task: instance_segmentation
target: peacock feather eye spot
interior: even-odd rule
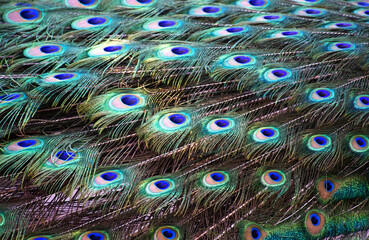
[[[56,52],[60,50],[60,47],[56,45],[46,45],[41,47],[40,46],[40,51],[46,54],[48,54]]]
[[[360,95],[356,97],[355,96],[354,103],[354,107],[357,109],[364,110],[365,108],[365,110],[369,108],[369,95]]]
[[[202,182],[203,184],[208,187],[216,187],[221,186],[228,182],[229,181],[229,177],[227,173],[222,171],[216,171],[205,174],[204,177],[203,175]]]
[[[366,136],[362,135],[357,135],[352,137],[349,143],[349,147],[350,147],[352,151],[357,152],[366,152],[369,148],[369,140]]]
[[[311,150],[315,151],[319,151],[330,148],[332,143],[332,142],[329,136],[325,135],[315,135],[311,137],[310,138],[308,142],[308,148]]]
[[[345,49],[350,48],[353,46],[351,44],[347,43],[337,43],[336,46],[340,49]]]
[[[177,55],[183,55],[188,53],[191,51],[187,48],[183,47],[176,47],[171,49],[172,53],[176,54]]]
[[[319,14],[322,12],[320,10],[312,9],[308,9],[304,11],[308,14],[314,15]]]
[[[273,140],[278,138],[279,136],[279,130],[273,127],[264,127],[256,130],[253,134],[253,140],[257,142],[264,142]]]
[[[25,19],[27,20],[31,20],[35,19],[39,17],[39,12],[35,9],[24,9],[20,11],[20,16]]]
[[[366,96],[362,97],[359,98],[360,102],[364,104],[365,105],[369,105],[369,97],[364,97]]]
[[[327,144],[327,139],[323,137],[314,137],[314,141],[318,144],[323,146],[323,145]]]
[[[236,56],[238,57],[234,57],[234,60],[239,63],[241,64],[245,64],[250,62],[251,60],[252,59],[246,56]]]
[[[147,194],[153,195],[157,195],[166,194],[170,192],[175,186],[173,181],[167,178],[165,179],[160,179],[152,181],[146,185],[145,189]]]
[[[157,181],[159,182],[155,182],[154,185],[158,188],[162,190],[164,190],[168,188],[169,188],[170,185],[171,184],[166,181]]]
[[[316,214],[311,214],[310,219],[312,223],[314,226],[318,226],[319,225],[321,221],[319,216]]]
[[[159,21],[158,24],[160,27],[170,27],[175,25],[176,23],[175,21],[167,20],[162,20],[164,21]]]
[[[63,74],[58,74],[53,77],[59,80],[64,80],[69,79],[75,76],[74,74],[67,73]]]
[[[220,11],[220,8],[216,7],[212,7],[208,6],[209,7],[204,7],[202,8],[203,12],[208,13],[216,13]]]
[[[255,228],[252,228],[251,231],[251,235],[253,239],[257,240],[261,237],[261,233],[259,229]]]
[[[226,120],[220,119],[222,120],[216,120],[215,123],[218,127],[224,128],[230,125],[230,122]]]
[[[272,172],[268,174],[271,180],[272,179],[274,181],[279,182],[281,179],[282,178],[280,174],[273,172]]]
[[[175,235],[175,232],[173,230],[169,229],[163,229],[161,232],[165,238],[166,237],[168,239],[174,239]]]
[[[336,23],[338,24],[334,24],[338,27],[345,28],[346,27],[350,27],[353,25],[349,23]]]
[[[269,129],[263,129],[262,131],[261,129],[261,133],[265,136],[268,137],[272,137],[275,133],[273,130]]]
[[[309,95],[309,99],[314,102],[326,102],[331,100],[334,99],[335,95],[335,94],[334,90],[327,88],[317,88],[310,91]]]
[[[324,215],[320,212],[316,210],[311,210],[307,215],[305,219],[305,226],[310,234],[314,236],[318,235],[319,234],[323,231],[325,225],[326,219]]]
[[[17,99],[22,95],[18,94],[13,93],[15,94],[1,95],[0,97],[0,101],[11,101]]]
[[[275,20],[280,18],[280,16],[274,15],[269,15],[262,17],[267,20]]]
[[[118,174],[114,172],[108,172],[101,175],[101,176],[104,180],[108,181],[112,181],[116,179],[118,176]]]
[[[91,233],[87,235],[90,240],[102,240],[104,239],[104,235],[103,235],[100,233]]]
[[[179,125],[182,124],[186,121],[186,117],[184,115],[180,114],[173,114],[169,116],[169,120],[174,123]]]
[[[293,36],[298,34],[300,32],[294,31],[286,31],[282,32],[282,35],[287,36]]]
[[[87,22],[92,25],[99,25],[104,24],[107,20],[105,18],[101,17],[94,17],[89,19],[88,18]]]
[[[138,104],[140,100],[137,96],[131,95],[126,95],[121,97],[121,101],[126,105],[131,106],[137,105]]]
[[[367,2],[358,2],[357,4],[361,6],[368,7],[369,5],[369,3]]]
[[[74,159],[76,155],[75,154],[75,153],[67,151],[59,151],[56,155],[57,158],[63,161],[69,161]]]
[[[122,46],[116,45],[114,46],[108,46],[104,48],[103,47],[104,51],[112,53],[110,52],[113,52],[120,51],[122,48]]]
[[[255,6],[261,6],[265,4],[265,1],[263,0],[249,0],[250,5]]]
[[[28,140],[23,140],[18,142],[17,145],[24,148],[30,147],[36,144],[37,142],[36,140],[30,139]]]
[[[327,180],[325,181],[324,182],[324,187],[327,192],[331,192],[334,188],[334,183],[332,181],[328,180]]]
[[[214,181],[219,182],[223,181],[225,179],[223,175],[219,173],[213,173],[211,174],[210,175],[210,176]]]
[[[279,70],[274,70],[273,69],[272,74],[279,78],[281,78],[287,76],[288,72],[287,74],[287,71],[278,69]]]
[[[170,226],[164,226],[157,229],[154,235],[154,240],[176,240],[180,239],[180,234],[178,229],[174,227]]]
[[[231,28],[227,28],[226,31],[230,33],[235,33],[240,32],[244,30],[244,28],[240,27],[233,27]]]
[[[268,170],[263,173],[261,177],[261,183],[265,186],[271,188],[279,187],[284,185],[286,182],[287,177],[286,176],[282,171],[276,170]]]
[[[317,94],[318,95],[323,98],[325,98],[331,95],[331,93],[329,91],[325,90],[320,90],[316,91]]]

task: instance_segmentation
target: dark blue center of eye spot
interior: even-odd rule
[[[319,14],[322,12],[320,10],[312,9],[307,9],[305,12],[308,14]]]
[[[97,1],[95,0],[78,0],[81,4],[89,6],[87,5],[91,5],[95,3]]]
[[[356,137],[355,140],[357,144],[361,147],[366,147],[367,143],[362,137]]]
[[[367,7],[368,5],[369,7],[369,3],[365,2],[358,2],[357,4],[361,6]]]
[[[91,240],[102,240],[104,239],[104,235],[100,233],[91,233],[86,236]]]
[[[348,23],[337,23],[336,26],[339,27],[343,27],[341,28],[348,27],[352,26],[352,24]]]
[[[169,229],[163,229],[161,232],[164,237],[168,239],[174,239],[174,238],[176,234],[173,230]]]
[[[114,172],[109,172],[102,174],[101,177],[102,178],[107,181],[111,181],[115,180],[118,176],[118,174]]]
[[[183,55],[189,53],[189,49],[184,47],[176,47],[171,49],[172,53],[176,54],[177,55]]]
[[[249,0],[250,5],[255,6],[261,6],[265,4],[265,1],[263,0]]]
[[[136,1],[142,4],[147,4],[153,1],[151,0],[138,0]]]
[[[15,94],[4,95],[0,96],[0,101],[11,101],[16,99],[20,97],[20,94],[13,93]]]
[[[28,3],[27,3],[19,2],[21,3],[17,3],[16,6],[20,6],[31,7],[32,5]]]
[[[369,15],[369,10],[368,10],[364,12],[364,14]]]
[[[291,36],[296,35],[299,33],[296,31],[286,31],[281,33],[283,34],[281,35],[287,36]]]
[[[316,2],[318,0],[304,0],[307,2]]]
[[[266,15],[268,16],[264,16],[263,18],[269,20],[279,19],[280,17],[281,16],[271,15]]]
[[[158,181],[153,184],[158,188],[162,190],[164,190],[168,188],[169,188],[170,184],[166,181]]]
[[[336,46],[341,49],[344,49],[352,47],[351,46],[351,44],[345,43],[337,43]]]
[[[264,136],[269,137],[271,137],[275,135],[275,132],[273,130],[269,129],[262,129],[261,132]]]
[[[230,125],[229,121],[225,120],[221,120],[223,119],[219,120],[216,120],[215,123],[218,127],[224,128]]]
[[[174,21],[169,20],[165,20],[163,21],[159,21],[158,24],[160,27],[169,27],[174,25],[177,23]]]
[[[334,189],[334,185],[333,182],[329,181],[331,180],[328,180],[324,181],[324,187],[326,191],[330,192]]]
[[[59,80],[64,80],[69,79],[75,76],[73,75],[75,74],[67,73],[64,74],[58,74],[53,77]]]
[[[65,161],[69,161],[73,159],[74,159],[75,155],[75,153],[66,151],[59,151],[56,155],[56,157],[60,159],[61,160]]]
[[[227,28],[226,31],[230,33],[234,33],[243,31],[243,28],[241,27],[235,27],[231,28]]]
[[[139,102],[139,98],[137,96],[131,95],[126,95],[124,96],[123,97],[122,95],[121,100],[125,105],[132,106],[136,105]]]
[[[282,181],[281,180],[282,178],[280,174],[275,172],[272,172],[268,174],[269,178],[276,182]]]
[[[184,115],[180,114],[173,114],[169,116],[169,120],[174,123],[177,124],[182,124],[186,121],[186,117]]]
[[[214,181],[219,182],[223,181],[224,180],[224,176],[220,173],[212,173],[210,176]]]
[[[102,17],[94,17],[89,19],[88,18],[87,22],[92,25],[100,25],[105,23],[106,21],[106,19]]]
[[[359,98],[360,102],[361,102],[365,105],[369,105],[369,97],[361,97]]]
[[[236,56],[238,57],[234,57],[234,60],[239,63],[241,64],[245,64],[251,61],[251,58],[250,58],[246,56]]]
[[[122,49],[122,46],[117,45],[115,46],[109,46],[104,48],[104,51],[109,52],[114,52],[118,51]]]
[[[48,238],[42,237],[37,237],[32,240],[48,240]]]
[[[219,9],[221,8],[215,7],[205,7],[201,9],[206,13],[215,13],[221,10]]]
[[[20,11],[20,16],[25,19],[27,20],[31,20],[35,19],[39,17],[39,12],[35,9],[24,9]]]
[[[261,233],[259,229],[255,228],[252,228],[251,230],[251,234],[252,238],[256,240],[260,238],[261,237]]]
[[[24,148],[32,146],[36,144],[36,140],[30,139],[28,140],[24,140],[17,143],[17,145]]]
[[[274,70],[273,69],[272,74],[280,78],[287,76],[287,72],[283,70]]]
[[[327,139],[323,137],[314,137],[314,141],[320,145],[326,145],[327,143]]]
[[[47,46],[42,46],[40,49],[40,51],[44,53],[49,54],[59,51],[60,47],[56,45],[45,45]]]
[[[316,91],[317,95],[323,98],[329,97],[331,95],[330,91],[321,89],[322,90],[318,90]]]
[[[318,226],[320,223],[320,217],[316,214],[311,214],[310,218],[311,222],[314,226]]]

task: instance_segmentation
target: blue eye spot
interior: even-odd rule
[[[334,185],[333,182],[332,182],[328,180],[327,179],[324,183],[324,188],[329,192],[330,192],[334,189]]]
[[[102,178],[107,181],[111,181],[115,180],[118,176],[115,172],[108,172],[103,174],[102,173],[101,178]]]
[[[305,12],[308,14],[320,14],[321,12],[321,11],[314,9],[307,9]]]
[[[291,36],[296,35],[299,33],[295,31],[284,31],[286,32],[282,32],[282,35],[287,36]]]
[[[316,2],[318,0],[305,0],[305,2]]]
[[[35,19],[39,17],[39,12],[37,10],[33,9],[23,9],[25,10],[21,10],[20,13],[21,17],[27,20],[31,20]]]
[[[24,3],[20,2],[21,3],[17,3],[16,6],[20,6],[31,7],[32,5],[28,3]]]
[[[189,49],[184,47],[174,47],[176,48],[172,48],[171,50],[174,54],[179,55],[183,55],[189,53]]]
[[[252,238],[256,240],[260,238],[261,237],[261,233],[259,229],[255,228],[252,228],[251,230],[251,234]]]
[[[367,7],[368,5],[369,7],[369,3],[365,2],[358,2],[357,4],[361,6]]]
[[[343,27],[341,28],[348,27],[352,26],[352,24],[348,23],[337,23],[336,26],[339,27]]]
[[[273,172],[272,172],[268,174],[270,178],[271,179],[276,182],[282,181],[280,180],[282,179],[280,174]]]
[[[236,56],[238,57],[234,57],[234,60],[239,63],[241,64],[245,64],[251,61],[251,58],[244,56]]]
[[[74,75],[75,74],[60,74],[56,75],[53,77],[59,80],[64,80],[72,78]]]
[[[368,10],[364,12],[364,14],[369,15],[369,10]]]
[[[174,238],[176,234],[173,230],[169,229],[163,229],[161,232],[164,237],[168,239],[174,239]]]
[[[159,181],[154,183],[156,187],[162,190],[168,189],[167,188],[171,185],[166,181]]]
[[[230,28],[226,29],[227,32],[232,33],[240,32],[244,29],[241,27],[232,27],[234,28]]]
[[[118,51],[122,49],[122,46],[107,46],[109,47],[105,47],[104,50],[104,51],[109,52],[114,52]]]
[[[360,102],[361,102],[365,105],[369,105],[369,97],[361,97],[359,98]]]
[[[366,143],[365,139],[364,139],[360,137],[356,137],[355,140],[358,145],[363,148],[366,147],[367,143]]]
[[[176,124],[182,124],[186,121],[186,117],[184,115],[180,114],[173,114],[169,116],[170,121]]]
[[[316,214],[311,214],[310,218],[311,222],[314,226],[318,226],[320,223],[320,217]]]
[[[262,17],[267,20],[272,20],[281,18],[279,17],[281,16],[272,15],[269,15]]]
[[[215,120],[215,124],[219,127],[223,128],[229,126],[230,125],[229,121],[223,120],[217,120],[216,122]]]
[[[249,3],[253,6],[261,6],[265,4],[265,1],[263,0],[249,0]]]
[[[16,99],[20,97],[20,94],[11,94],[7,95],[4,95],[0,96],[0,101],[11,101]]]
[[[147,4],[153,1],[151,0],[137,0],[139,3],[143,4]]]
[[[219,9],[221,8],[215,7],[205,7],[201,9],[206,13],[215,13],[221,10]]]
[[[45,45],[47,46],[42,46],[40,49],[41,52],[48,54],[53,53],[59,51],[60,47],[55,45]]]
[[[346,43],[337,43],[336,46],[341,49],[344,49],[349,48],[353,45]]]
[[[212,173],[210,176],[214,181],[219,182],[223,181],[225,179],[223,175],[219,173]]]
[[[269,129],[263,129],[262,131],[261,129],[261,133],[265,136],[268,137],[272,137],[275,133],[273,130]]]
[[[101,17],[96,17],[88,19],[88,21],[87,22],[92,25],[100,25],[105,23],[106,21],[106,19]]]
[[[91,5],[95,3],[95,0],[78,0],[81,4],[86,5]]]
[[[56,155],[56,157],[60,159],[61,160],[65,161],[69,161],[73,159],[75,156],[76,155],[72,152],[64,151],[59,151]]]
[[[318,90],[317,92],[316,90],[317,95],[318,95],[323,98],[329,97],[331,94],[331,92],[326,90]]]
[[[161,27],[169,27],[175,25],[176,23],[175,21],[165,20],[166,21],[162,21],[158,22],[158,25]]]
[[[122,95],[121,100],[125,105],[132,106],[136,105],[139,101],[139,98],[133,95],[126,95],[124,96],[123,97]]]
[[[326,145],[327,143],[327,139],[323,137],[316,137],[315,136],[314,141],[320,145]]]
[[[272,74],[280,78],[283,77],[287,76],[287,72],[283,70],[274,70],[273,69]]]
[[[32,146],[36,144],[36,140],[31,139],[29,140],[24,140],[17,143],[18,146],[23,147],[23,148]]]
[[[38,237],[36,238],[32,239],[34,240],[50,240],[48,238],[42,237]]]
[[[91,240],[102,240],[104,239],[104,235],[100,233],[91,233],[86,236]]]

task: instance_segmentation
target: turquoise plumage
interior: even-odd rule
[[[52,0],[28,0],[20,1],[0,1],[1,26],[0,31],[0,138],[0,240],[119,240],[140,239],[163,240],[208,240],[230,239],[259,240],[367,239],[369,231],[369,173],[367,164],[369,157],[369,30],[369,0],[363,0]]]

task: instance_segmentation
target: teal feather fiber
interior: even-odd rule
[[[9,240],[221,240],[289,240],[368,239],[369,233],[369,21],[369,0],[82,0],[0,0],[0,239]]]

